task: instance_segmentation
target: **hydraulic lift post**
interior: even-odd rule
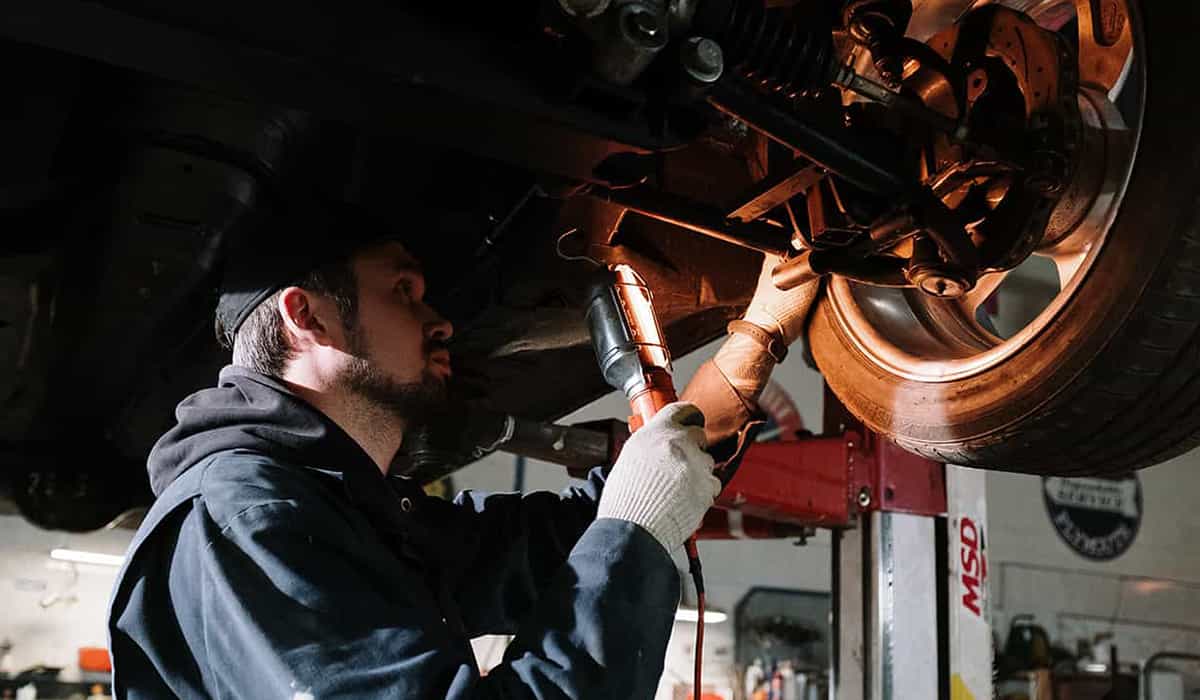
[[[831,700],[985,700],[992,697],[992,643],[987,604],[985,472],[948,466],[912,455],[863,427],[827,392],[825,436],[753,445],[717,503],[726,513],[710,513],[700,537],[767,537],[814,526],[833,530],[833,620]]]

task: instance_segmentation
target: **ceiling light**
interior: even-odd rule
[[[90,564],[114,567],[120,567],[124,561],[124,556],[60,548],[50,551],[50,558],[54,560],[85,564]]]
[[[699,617],[697,608],[685,605],[678,608],[675,615],[675,620],[683,622],[696,622]],[[710,609],[706,609],[704,615],[704,620],[705,624],[714,624],[723,622],[727,620],[727,614],[719,610]]]

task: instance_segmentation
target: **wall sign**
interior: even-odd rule
[[[1131,545],[1140,527],[1143,506],[1140,484],[1135,474],[1120,478],[1081,478],[1043,477],[1044,500],[1052,524],[1065,543],[1085,558],[1100,561],[1111,560],[1123,554]]]

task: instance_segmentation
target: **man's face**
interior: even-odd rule
[[[347,351],[351,358],[339,374],[339,379],[345,387],[410,422],[441,408],[446,402],[445,384],[451,373],[449,353],[446,344],[452,333],[452,326],[424,302],[425,281],[417,261],[398,243],[386,243],[360,252],[352,260],[358,288],[357,316],[347,330]]]

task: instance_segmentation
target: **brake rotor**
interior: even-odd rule
[[[927,105],[966,126],[956,134],[932,133],[922,161],[924,183],[964,220],[973,241],[980,250],[981,272],[1011,269],[1021,263],[1041,244],[1047,225],[1063,192],[1072,186],[1083,139],[1078,101],[1078,77],[1071,48],[1060,35],[1044,29],[1022,12],[998,5],[988,5],[964,15],[959,22],[932,36],[926,43],[934,55],[909,59],[905,71],[905,85]]]

